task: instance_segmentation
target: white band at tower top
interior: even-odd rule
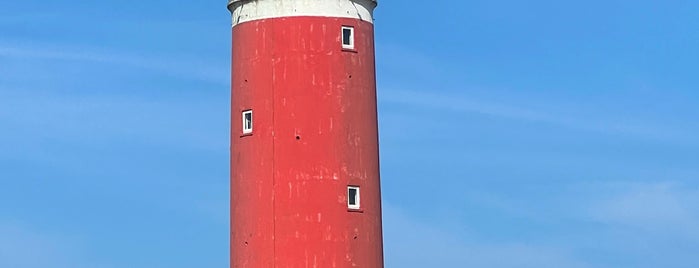
[[[254,20],[285,17],[310,16],[348,18],[353,18],[362,20],[373,23],[373,11],[377,4],[376,0],[230,0],[228,6],[232,14],[232,25],[234,26],[241,23]]]

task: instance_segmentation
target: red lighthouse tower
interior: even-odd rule
[[[377,4],[376,0],[229,0],[228,8],[232,13],[232,48],[231,205],[231,268],[301,267],[352,267],[375,268],[383,267],[375,69],[373,11]]]

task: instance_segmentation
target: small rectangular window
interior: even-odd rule
[[[252,133],[253,127],[253,125],[252,110],[245,110],[247,111],[243,111],[242,115],[243,123],[243,134],[248,134]]]
[[[354,28],[350,26],[343,26],[342,29],[342,48],[347,49],[354,49]]]
[[[348,186],[348,194],[347,192],[348,200],[348,208],[351,209],[360,209],[360,188],[357,186]]]

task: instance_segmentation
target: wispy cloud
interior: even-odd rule
[[[623,103],[639,96],[618,96],[622,99],[599,103],[594,98],[580,99],[579,95],[565,97],[565,93],[578,92],[565,88],[556,91],[557,97],[545,95],[540,88],[516,88],[512,89],[494,88],[488,84],[474,84],[479,79],[468,79],[468,75],[462,71],[476,68],[461,61],[453,61],[431,57],[429,52],[390,43],[377,43],[377,68],[381,76],[378,92],[379,100],[384,104],[396,104],[448,112],[452,115],[471,114],[530,123],[544,124],[556,127],[598,134],[608,134],[620,136],[624,138],[637,138],[649,140],[695,146],[699,145],[699,126],[692,121],[683,122],[676,116],[679,112],[668,111],[663,117],[650,118],[640,102],[630,109],[613,104]],[[552,87],[543,83],[540,87]]]
[[[229,74],[228,60],[202,60],[195,55],[159,55],[106,50],[72,45],[64,46],[47,44],[36,46],[0,43],[0,63],[3,57],[11,58],[68,61],[124,65],[166,74],[178,77],[183,77],[221,85],[229,85]]]
[[[516,197],[496,191],[466,194],[469,204],[481,208],[476,212],[470,211],[471,216],[481,213],[487,218],[493,215],[500,215],[498,219],[509,219],[512,224],[530,230],[526,239],[511,235],[506,239],[507,243],[493,243],[475,229],[469,228],[468,219],[459,229],[460,236],[452,236],[449,228],[439,231],[439,225],[419,224],[418,220],[402,215],[389,205],[385,214],[387,228],[404,228],[403,232],[386,230],[391,240],[408,239],[399,245],[392,245],[406,252],[417,254],[422,250],[432,253],[433,247],[446,245],[447,249],[435,249],[440,252],[450,252],[443,257],[457,263],[475,260],[492,252],[498,252],[506,260],[482,261],[491,264],[505,263],[499,266],[473,264],[478,267],[523,267],[517,263],[527,263],[526,256],[533,256],[539,267],[604,267],[632,266],[637,267],[691,267],[699,263],[699,258],[692,257],[699,246],[699,188],[692,184],[664,181],[651,182],[613,181],[612,182],[568,183],[552,192],[548,188]],[[482,224],[487,219],[473,218],[474,224]],[[536,200],[530,199],[531,195],[539,196]],[[464,235],[463,229],[471,229],[468,233]],[[451,206],[452,211],[460,209]],[[391,223],[400,219],[401,223]],[[461,253],[452,251],[459,249]],[[612,258],[602,256],[617,256]]]
[[[0,137],[0,144],[6,144],[0,156],[9,157],[31,157],[36,159],[46,147],[42,142],[65,142],[75,145],[104,147],[117,141],[138,140],[154,145],[161,144],[215,151],[220,151],[226,148],[228,131],[225,100],[218,106],[210,105],[209,99],[200,100],[184,99],[147,99],[134,96],[64,96],[57,93],[38,91],[25,92],[20,90],[4,90],[0,89],[0,123],[8,127]],[[210,126],[222,126],[216,130]]]
[[[474,113],[491,116],[531,121],[548,122],[557,122],[559,121],[549,115],[509,105],[493,102],[489,102],[450,93],[444,93],[442,94],[411,90],[403,90],[381,89],[379,94],[380,100],[384,102],[408,105],[412,105],[426,108],[442,110],[459,113]]]
[[[575,268],[592,267],[602,267],[589,265],[580,258],[575,256],[567,245],[549,245],[528,241],[502,242],[486,241],[475,238],[464,238],[464,234],[454,235],[448,230],[442,230],[432,225],[422,223],[415,218],[410,217],[393,206],[384,204],[384,220],[386,260],[387,267],[482,267],[505,268],[519,267],[546,268],[571,267]]]
[[[670,182],[660,182],[658,183],[625,183],[609,184],[606,188],[607,194],[600,197],[596,200],[590,202],[586,211],[591,218],[602,223],[620,226],[624,228],[633,228],[640,231],[693,240],[699,243],[699,188]]]
[[[483,116],[534,123],[545,124],[570,129],[595,133],[613,134],[674,143],[679,142],[686,144],[698,144],[696,137],[699,133],[698,129],[684,128],[678,128],[654,122],[645,122],[641,119],[629,120],[622,120],[611,118],[602,111],[590,110],[583,114],[574,111],[551,107],[549,108],[542,107],[534,108],[522,103],[514,103],[490,101],[481,97],[472,97],[464,94],[449,92],[429,92],[414,90],[400,90],[383,88],[379,92],[379,101],[386,104],[392,104],[405,105],[447,112],[451,115],[468,114],[479,114]],[[565,103],[558,102],[557,106],[565,106]]]
[[[86,245],[77,238],[63,235],[52,234],[35,230],[17,223],[5,222],[0,222],[0,267],[25,268],[40,268],[44,267],[63,268],[103,268],[110,267],[103,264],[96,263],[90,260],[85,251]]]
[[[8,14],[0,13],[0,24],[10,24],[10,25],[14,24],[25,23],[29,21],[45,20],[57,17],[55,13],[41,12],[23,12],[18,14],[16,13],[12,14]]]

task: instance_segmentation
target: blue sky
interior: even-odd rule
[[[587,1],[583,2],[479,0],[469,1],[382,1],[375,15],[386,267],[699,267],[699,98],[697,69],[699,60],[699,4],[695,1]],[[0,267],[133,268],[228,267],[228,166],[230,22],[224,1],[56,1],[4,1],[0,3]]]

